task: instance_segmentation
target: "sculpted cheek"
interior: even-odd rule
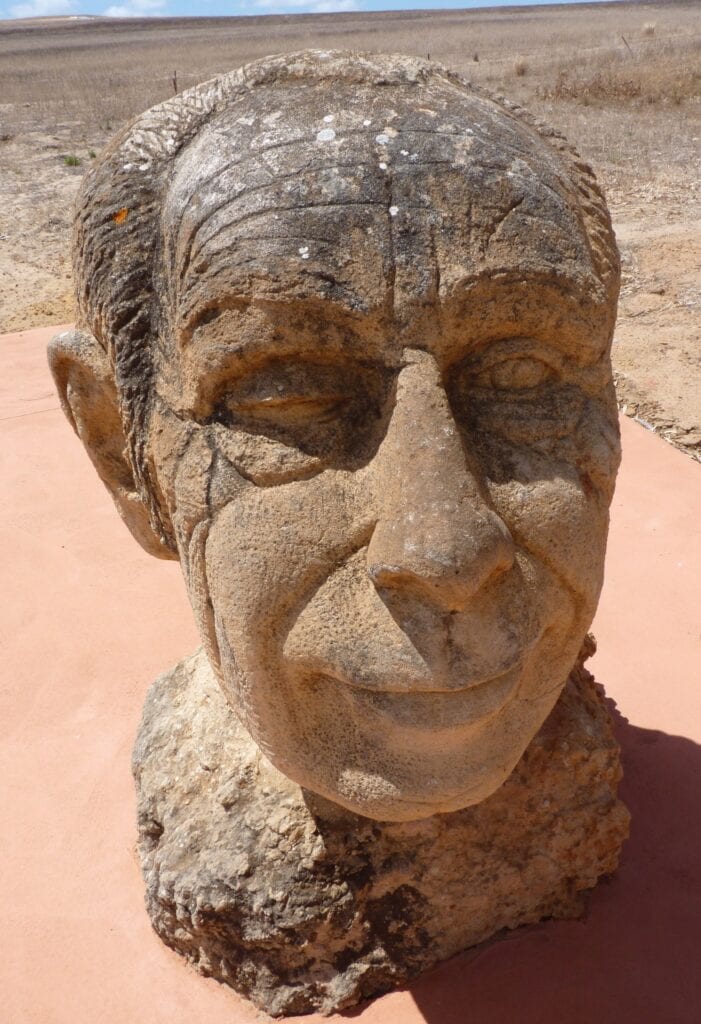
[[[200,522],[209,516],[209,484],[213,460],[213,453],[202,431],[191,434],[176,469],[173,489],[174,497],[173,520],[181,551],[185,552],[193,529]]]
[[[543,565],[592,611],[601,586],[608,520],[608,512],[595,497],[589,496],[573,473],[566,476],[555,475],[525,484],[514,481],[488,485],[492,500],[518,544]]]
[[[614,400],[606,402],[591,400],[588,404],[587,415],[582,418],[578,427],[575,438],[577,455],[576,464],[584,483],[588,483],[597,490],[606,505],[610,504],[613,494],[616,474],[620,461],[621,451],[616,409]]]
[[[176,483],[179,472],[191,441],[198,430],[194,424],[175,415],[166,407],[157,402],[151,419],[148,450],[151,475],[158,483],[161,497],[172,520],[177,510]]]
[[[268,488],[257,487],[247,483],[232,502],[220,509],[214,517],[207,542],[206,561],[213,603],[224,624],[231,644],[254,642],[251,630],[267,634],[276,643],[284,636],[289,619],[332,571],[367,541],[369,521],[367,506],[355,500],[353,488],[345,473],[327,471],[312,479]]]

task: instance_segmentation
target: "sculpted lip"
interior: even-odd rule
[[[499,712],[517,689],[524,663],[520,659],[508,669],[496,675],[458,689],[419,689],[372,689],[327,675],[315,674],[313,679],[333,688],[339,699],[362,713],[366,717],[390,720],[396,725],[418,732],[429,730],[458,728],[479,723]]]
[[[416,686],[412,686],[411,682],[403,684],[401,688],[394,686],[381,687],[375,686],[369,686],[338,678],[338,681],[355,689],[364,690],[374,693],[381,693],[400,696],[419,694],[428,696],[439,695],[445,695],[449,696],[467,693],[497,682],[520,667],[522,663],[522,657],[513,662],[510,666],[482,679],[459,686],[453,687],[428,687],[422,682],[418,682]]]

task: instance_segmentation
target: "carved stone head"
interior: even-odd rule
[[[594,614],[602,580],[608,513],[620,453],[609,355],[619,280],[618,256],[605,204],[591,171],[559,135],[437,65],[405,57],[309,52],[261,61],[192,89],[142,115],[115,139],[85,179],[78,205],[74,254],[80,328],[55,338],[49,354],[66,412],[136,538],[153,554],[179,559],[207,654],[226,696],[265,755],[299,785],[372,819],[411,820],[481,802],[505,780],[557,700]]]

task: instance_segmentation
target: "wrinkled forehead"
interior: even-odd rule
[[[177,159],[163,211],[171,297],[184,321],[214,297],[276,299],[323,298],[360,313],[391,305],[394,315],[437,300],[447,305],[473,281],[483,276],[554,278],[584,295],[596,284],[575,188],[554,152],[535,132],[492,102],[441,80],[420,85],[368,86],[345,82],[258,87],[211,120]]]

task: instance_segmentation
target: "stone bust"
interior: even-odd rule
[[[477,803],[503,783],[555,703],[593,616],[601,584],[609,504],[619,453],[609,355],[619,272],[606,208],[587,169],[557,138],[547,139],[518,112],[415,60],[302,55],[255,65],[159,107],[120,136],[87,179],[80,198],[75,255],[82,331],[53,345],[51,359],[69,413],[130,528],[151,552],[180,559],[205,647],[225,693],[254,739],[279,770],[300,784],[373,819],[412,819]]]
[[[49,357],[65,410],[133,535],[154,555],[179,559],[209,662],[227,700],[261,752],[291,782],[357,815],[384,822],[412,821],[482,803],[504,783],[558,701],[593,617],[602,581],[608,514],[619,457],[617,417],[609,356],[619,283],[618,256],[606,206],[591,171],[565,141],[509,102],[488,95],[437,65],[406,57],[309,52],[260,61],[189,91],[142,115],[116,138],[87,176],[78,201],[74,254],[80,326],[54,339]]]

